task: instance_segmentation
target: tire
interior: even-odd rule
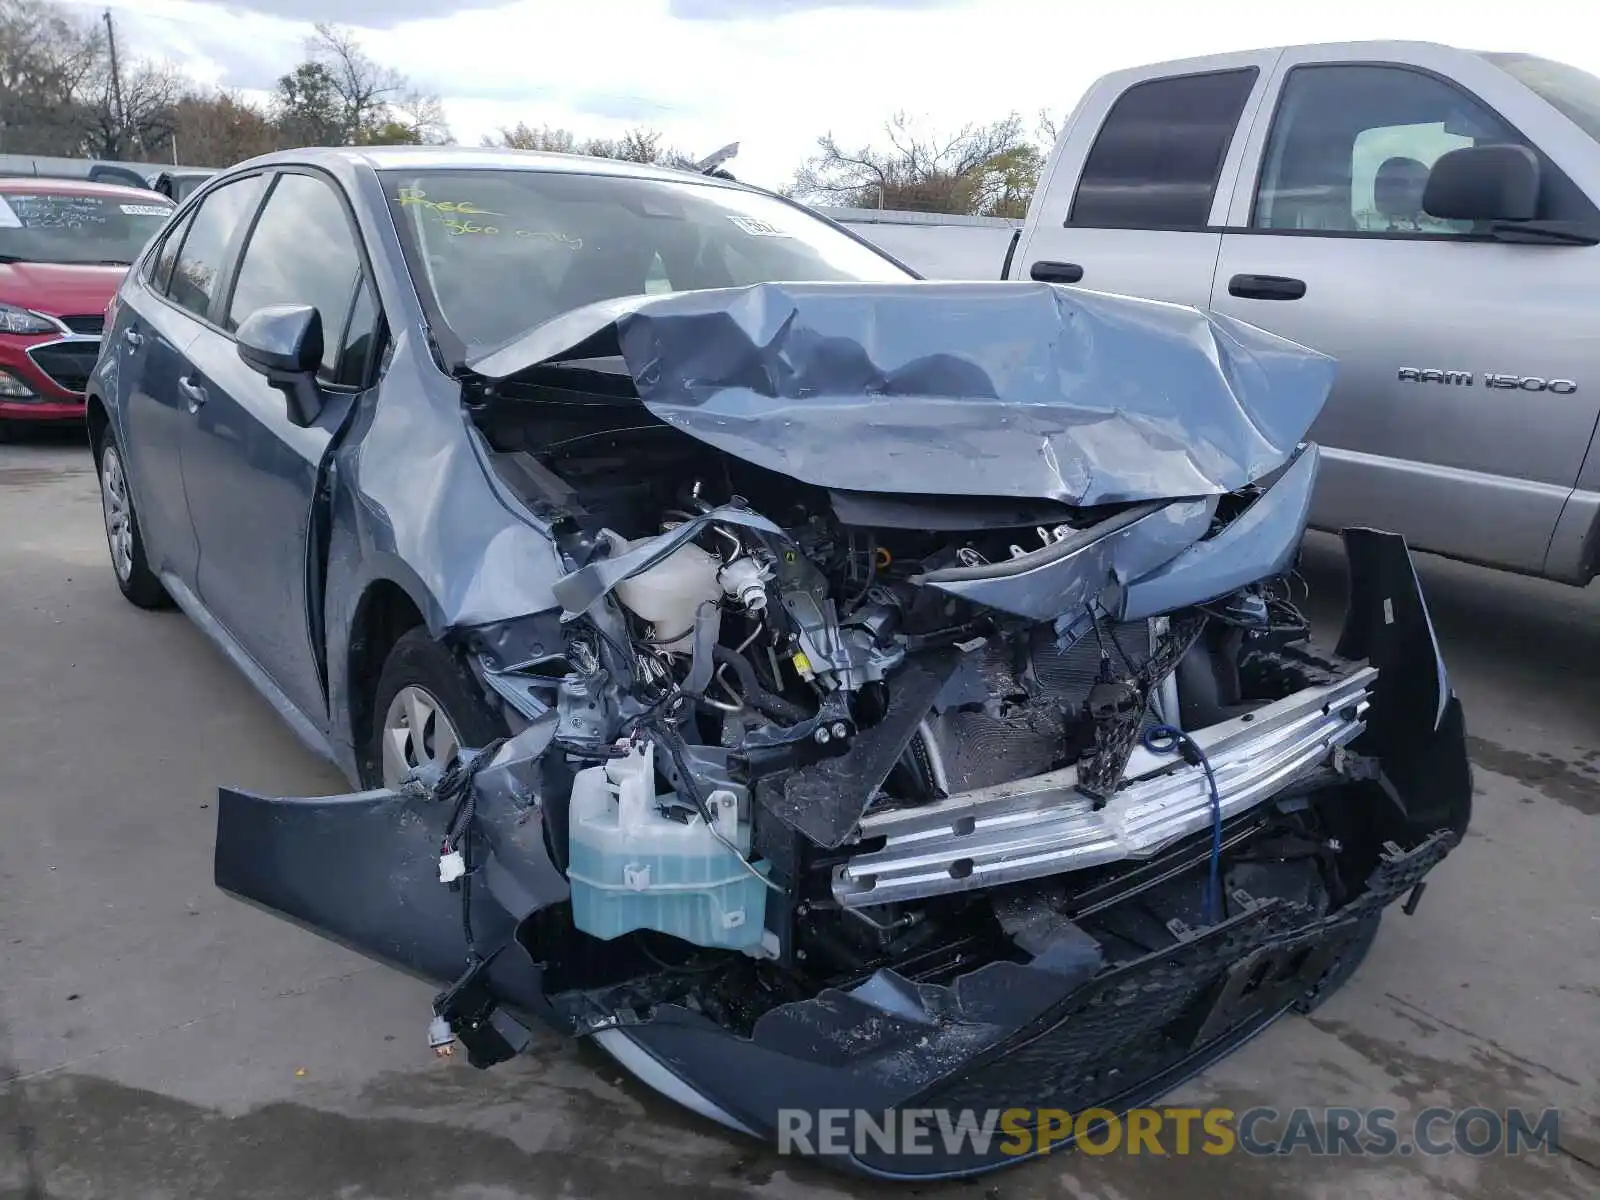
[[[123,596],[134,606],[145,609],[169,608],[172,602],[164,587],[149,566],[119,446],[108,428],[96,459],[103,519],[113,575]]]
[[[359,768],[363,784],[367,788],[393,787],[398,781],[398,774],[425,761],[446,759],[453,747],[476,748],[510,734],[504,716],[487,701],[478,685],[443,647],[420,625],[400,637],[387,657],[373,697],[371,734]]]

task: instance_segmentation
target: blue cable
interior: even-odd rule
[[[1220,878],[1220,863],[1222,844],[1222,821],[1220,796],[1212,767],[1203,749],[1186,733],[1171,724],[1157,724],[1143,734],[1142,743],[1149,752],[1160,755],[1179,753],[1188,764],[1201,766],[1205,774],[1210,794],[1212,817],[1212,837],[1205,902],[1208,918],[1214,923],[1222,920],[1223,912]]]

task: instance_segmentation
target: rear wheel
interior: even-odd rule
[[[432,763],[445,764],[458,748],[478,748],[510,733],[504,717],[487,702],[477,685],[449,653],[420,626],[401,636],[386,659],[373,700],[374,729],[362,766],[363,783],[369,787],[395,788],[414,768]]]
[[[165,589],[148,564],[119,447],[108,429],[99,457],[98,469],[104,524],[113,571],[119,588],[126,599],[140,608],[153,609],[168,607],[171,602]]]

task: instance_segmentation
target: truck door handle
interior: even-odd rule
[[[1030,276],[1033,281],[1072,284],[1081,281],[1084,276],[1084,268],[1080,265],[1075,263],[1041,260],[1032,264],[1030,268]]]
[[[1307,290],[1305,281],[1294,278],[1270,275],[1238,274],[1229,279],[1228,293],[1235,297],[1268,300],[1295,300],[1303,297]]]
[[[187,403],[191,413],[196,411],[207,402],[208,396],[204,388],[197,384],[191,378],[180,378],[178,382],[178,391]]]
[[[124,332],[123,339],[130,349],[138,349],[143,343],[144,339],[143,335],[131,328]]]

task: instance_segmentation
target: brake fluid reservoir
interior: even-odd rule
[[[721,561],[714,555],[691,543],[686,543],[646,570],[618,584],[614,590],[619,602],[654,628],[653,639],[669,651],[686,653],[690,650],[697,611],[701,603],[718,600],[723,590],[718,578]],[[613,542],[619,553],[650,539],[629,543],[617,537]]]
[[[575,773],[569,809],[569,878],[574,925],[596,938],[610,939],[637,929],[652,929],[703,946],[742,951],[761,944],[765,926],[766,886],[696,813],[683,822],[664,816],[659,807],[677,798],[656,793],[653,742],[630,748],[628,755]],[[718,830],[745,854],[751,838],[750,823],[739,819],[737,798],[729,791],[715,791],[707,800]]]

